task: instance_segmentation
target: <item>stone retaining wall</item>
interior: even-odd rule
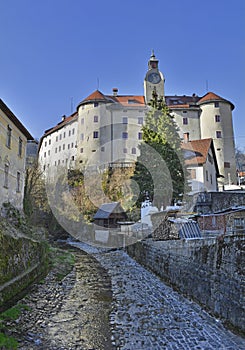
[[[128,253],[140,263],[151,270],[176,289],[181,293],[191,298],[208,309],[217,316],[222,318],[235,327],[245,332],[245,315],[244,311],[245,305],[244,274],[245,267],[244,254],[244,246],[245,236],[228,236],[220,239],[213,238],[189,240],[163,241],[158,241],[146,240],[127,247]]]
[[[40,276],[47,270],[47,249],[45,244],[25,237],[21,237],[11,236],[7,234],[2,230],[0,230],[0,310],[6,308],[6,305],[10,304],[12,300]]]

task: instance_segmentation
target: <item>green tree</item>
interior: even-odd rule
[[[26,169],[25,183],[24,192],[24,198],[23,205],[25,214],[31,219],[32,219],[41,212],[49,212],[49,207],[47,198],[46,194],[45,183],[44,179],[43,174],[39,166],[38,161],[37,161]]]
[[[154,92],[147,115],[145,124],[142,129],[143,131],[143,142],[139,145],[140,155],[137,160],[133,178],[137,183],[140,189],[140,194],[138,200],[138,205],[144,200],[145,192],[147,191],[151,200],[153,200],[153,204],[159,208],[170,204],[179,199],[181,194],[185,193],[186,187],[185,177],[186,173],[184,165],[184,161],[181,150],[181,140],[178,133],[178,127],[174,121],[169,109],[161,97],[159,100]]]

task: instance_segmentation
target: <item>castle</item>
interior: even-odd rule
[[[142,127],[147,112],[150,108],[148,104],[152,96],[153,91],[160,97],[162,97],[169,108],[179,128],[179,133],[184,144],[195,140],[212,139],[218,166],[218,189],[229,183],[236,183],[236,171],[234,138],[232,116],[233,104],[229,101],[212,92],[208,92],[203,96],[191,95],[193,96],[171,96],[165,95],[164,86],[165,79],[159,68],[159,62],[153,51],[148,63],[148,68],[144,80],[144,95],[120,95],[115,87],[110,95],[105,94],[98,90],[93,92],[79,103],[75,112],[69,117],[63,116],[61,121],[55,126],[50,129],[46,130],[40,141],[39,154],[39,160],[45,172],[54,173],[60,166],[82,170],[88,166],[102,169],[108,167],[108,163],[120,166],[125,166],[135,161],[139,154],[138,146],[142,139]]]

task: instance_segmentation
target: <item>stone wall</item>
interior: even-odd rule
[[[0,310],[5,308],[32,283],[47,270],[47,249],[46,244],[24,236],[10,236],[0,225]]]
[[[221,210],[229,208],[233,206],[245,206],[245,191],[222,191],[220,192],[203,192],[193,195],[192,200],[193,210],[196,212],[205,214],[207,213],[221,211]]]
[[[163,241],[154,241],[150,240],[142,241],[127,247],[128,253],[140,263],[151,270],[158,275],[166,282],[181,293],[194,300],[213,313],[235,327],[244,332],[245,330],[245,315],[244,311],[245,305],[244,274],[245,269],[244,246],[245,236],[229,236],[219,239],[213,238],[189,240]]]

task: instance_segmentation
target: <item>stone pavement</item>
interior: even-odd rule
[[[110,316],[111,329],[112,333],[112,341],[117,350],[160,350],[165,349],[169,350],[173,349],[180,350],[205,350],[220,349],[229,350],[245,349],[245,340],[239,336],[226,329],[219,320],[212,317],[198,305],[182,296],[166,285],[156,276],[151,273],[137,263],[121,250],[102,253],[100,249],[94,248],[81,243],[75,245],[91,254],[97,259],[109,274],[111,278],[113,297],[113,310]]]

